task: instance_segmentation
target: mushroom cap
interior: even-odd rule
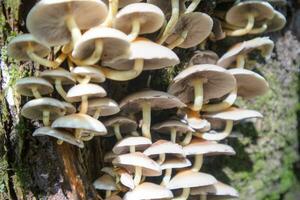
[[[34,96],[32,92],[32,88],[36,88],[42,96],[43,95],[52,93],[54,89],[50,82],[42,78],[34,77],[25,77],[27,78],[23,78],[16,81],[16,91],[20,94],[24,96]]]
[[[267,30],[264,32],[273,32],[281,30],[285,25],[286,24],[286,20],[285,16],[278,11],[274,10],[274,15],[272,19],[267,21],[268,22],[263,21],[256,23],[256,27],[263,25],[265,23],[267,23]]]
[[[163,162],[165,163],[161,164],[161,168],[162,170],[169,169],[176,169],[183,168],[191,166],[191,161],[186,158],[179,158],[176,157],[172,158],[168,158]]]
[[[104,125],[99,121],[93,118],[88,115],[84,114],[78,114],[73,114],[65,116],[63,116],[57,119],[52,123],[51,127],[54,128],[73,129],[82,129],[82,130],[95,133],[95,135],[103,135],[107,134],[107,131]]]
[[[66,114],[67,115],[72,114],[76,112],[76,109],[71,103],[62,101],[61,103],[65,106]]]
[[[114,153],[112,151],[105,153],[104,158],[103,160],[105,161],[103,162],[110,163],[114,160],[112,159],[115,159],[118,155]]]
[[[215,195],[220,196],[218,195],[224,196],[233,197],[231,198],[237,197],[239,196],[238,191],[232,187],[219,181],[218,182],[212,185],[195,188],[192,188],[191,191],[191,195],[197,195],[204,194]]]
[[[69,31],[65,22],[66,16],[72,15],[79,29],[85,30],[98,25],[103,21],[107,15],[107,7],[102,1],[98,0],[41,0],[31,9],[27,17],[26,24],[28,30],[40,41],[48,46],[56,46],[66,44],[71,41],[71,35]]]
[[[173,197],[173,195],[171,191],[163,186],[148,182],[144,182],[137,186],[131,191],[126,193],[124,197],[123,196],[123,200],[135,200],[154,199],[169,199]]]
[[[189,117],[191,118],[187,118],[186,120],[189,126],[195,130],[195,132],[199,131],[201,132],[205,130],[209,130],[211,127],[210,122],[207,121],[207,120],[195,117]]]
[[[143,0],[119,0],[119,4],[118,7],[121,8],[126,6],[130,4],[137,3]],[[104,1],[107,5],[108,4],[108,0],[103,0],[103,3]]]
[[[115,117],[114,117],[105,121],[104,124],[107,127],[108,131],[108,135],[110,135],[110,136],[114,135],[114,126],[115,124],[119,124],[120,128],[120,132],[123,133],[129,133],[136,130],[137,128],[137,123],[133,120],[129,118],[121,116],[117,116]]]
[[[110,175],[104,174],[93,182],[93,185],[96,189],[101,190],[108,190],[112,191],[117,190],[117,186],[114,180]]]
[[[54,129],[50,127],[42,127],[37,129],[33,132],[33,136],[50,136],[56,138],[60,140],[68,143],[79,147],[80,148],[84,148],[84,143],[81,141],[76,139],[74,136],[67,132],[66,131]]]
[[[175,128],[178,134],[179,133],[194,132],[194,129],[192,128],[187,124],[181,121],[177,120],[170,120],[166,121],[159,123],[156,124],[151,127],[152,129],[153,130],[157,132],[162,133],[170,134],[172,132],[170,132],[172,128]]]
[[[166,19],[167,19],[168,21],[171,16],[172,12],[172,8],[171,1],[159,0],[147,0],[147,3],[152,4],[157,6],[162,10],[164,14]],[[187,0],[180,0],[179,3],[179,11],[180,13],[184,13],[186,9],[185,2]]]
[[[118,176],[119,174],[121,184],[131,189],[134,189],[135,185],[132,175],[130,175],[128,171],[124,169],[121,168],[117,170]]]
[[[262,114],[254,110],[240,109],[241,108],[231,107],[221,112],[215,113],[208,113],[203,115],[204,118],[208,118],[224,120],[227,120],[238,121],[253,118],[261,118],[263,117]]]
[[[99,108],[101,110],[100,112],[100,116],[108,116],[113,115],[119,112],[120,110],[119,105],[118,107],[117,101],[116,103],[113,99],[107,98],[94,98],[96,99],[92,99],[88,100],[88,113],[89,115],[93,115],[95,111]]]
[[[135,146],[137,152],[138,151],[142,151],[144,150],[152,144],[152,141],[148,138],[140,136],[136,137],[130,137],[124,138],[116,143],[112,150],[115,154],[121,154],[128,153],[130,149],[130,146]]]
[[[76,82],[74,78],[72,76],[70,72],[62,68],[56,68],[58,69],[46,70],[40,73],[40,77],[47,79],[50,83],[54,84],[56,80],[61,80],[61,82],[63,85],[68,84],[74,84]]]
[[[185,157],[185,154],[181,145],[165,140],[158,140],[149,147],[143,152],[145,155],[150,156],[164,154],[174,155],[182,157]]]
[[[143,176],[159,176],[163,173],[162,172],[159,165],[153,160],[148,157],[144,154],[140,152],[134,152],[136,153],[131,153],[127,154],[119,155],[112,161],[113,165],[120,167],[122,167],[126,169],[130,172],[134,172],[136,166],[142,168],[142,172]]]
[[[154,5],[146,3],[132,3],[134,4],[130,4],[123,8],[117,13],[115,21],[115,28],[116,28],[122,31],[127,34],[131,33],[132,25],[132,21],[137,18],[140,24],[140,34],[152,33],[158,31],[163,25],[165,19],[164,14],[160,8]]]
[[[49,48],[42,44],[37,40],[30,34],[24,34],[20,35],[11,40],[7,47],[8,55],[18,60],[30,60],[30,59],[27,54],[27,51],[29,47],[31,47],[34,53],[41,57],[43,57],[47,56],[50,52],[50,48]]]
[[[103,167],[102,169],[101,167],[101,172],[102,172],[111,176],[111,177],[115,177],[117,175],[115,169],[116,168],[110,167]]]
[[[130,44],[130,54],[128,58],[124,58],[117,60],[112,61],[114,62],[103,62],[103,65],[108,66],[115,69],[122,70],[127,70],[131,69],[134,65],[134,61],[137,59],[143,59],[144,61],[143,70],[151,70],[160,69],[165,67],[177,65],[180,62],[178,57],[173,51],[166,47],[155,43],[145,38],[138,38]]]
[[[202,51],[197,50],[199,51],[195,51],[193,56],[191,57],[189,62],[189,66],[203,64],[216,64],[219,58],[217,54],[215,52],[208,50],[200,50]]]
[[[99,83],[104,82],[105,80],[105,76],[100,69],[96,68],[97,67],[87,66],[78,66],[72,69],[74,70],[71,71],[72,75],[76,78],[77,77],[83,78],[87,76],[89,76],[91,78],[90,82]]]
[[[268,91],[269,87],[268,82],[260,75],[259,74],[245,69],[236,68],[228,70],[231,74],[233,74],[236,80],[237,84],[237,94],[242,97],[248,99],[258,96],[263,95]]]
[[[207,64],[202,65],[195,65],[187,68],[178,74],[173,80],[169,87],[168,92],[178,97],[182,102],[186,103],[190,103],[194,101],[194,88],[188,83],[196,79],[203,79],[208,80],[203,83],[203,93],[204,101],[208,101],[210,99],[215,98],[219,98],[232,91],[236,86],[236,82],[234,76],[232,75],[223,68],[215,65]]]
[[[121,101],[120,105],[120,109],[126,112],[139,112],[142,108],[141,104],[145,102],[150,103],[151,105],[151,109],[154,110],[159,110],[175,108],[179,107],[183,107],[187,106],[183,103],[176,97],[172,95],[165,92],[158,91],[152,90],[142,90],[144,91],[137,92],[130,95],[126,97]]]
[[[188,30],[187,36],[183,43],[182,43],[177,47],[186,48],[190,48],[195,46],[199,44],[207,38],[210,34],[212,30],[213,25],[213,21],[211,17],[208,15],[204,13],[198,12],[190,12],[192,13],[183,14],[180,18],[176,25],[172,35],[169,36],[165,42],[169,44],[173,42],[180,36],[183,31]]]
[[[60,101],[53,98],[46,97],[42,97],[44,98],[34,99],[29,101],[22,107],[21,114],[26,118],[34,120],[42,120],[43,118],[43,112],[45,111],[49,111],[50,113],[50,119],[52,120],[64,115],[65,111],[65,107]]]
[[[167,185],[167,188],[173,190],[173,189],[190,188],[204,186],[210,185],[216,183],[217,181],[213,176],[208,174],[199,172],[195,172],[191,170],[186,170],[178,173],[173,177]]]
[[[236,153],[232,147],[228,145],[224,144],[220,144],[216,142],[212,141],[201,140],[197,139],[198,140],[194,140],[189,144],[183,147],[183,149],[185,153],[187,156],[192,155],[197,155],[201,154],[206,156],[213,155],[235,155]]]
[[[81,39],[78,42],[75,46],[74,51],[73,49],[72,55],[74,58],[83,60],[84,59],[89,57],[94,52],[95,48],[95,41],[98,40],[102,40],[103,44],[103,49],[101,59],[104,60],[110,60],[114,58],[126,55],[130,52],[129,51],[130,44],[127,38],[126,34],[116,29],[105,27],[96,27],[90,29],[82,35]]]
[[[101,86],[94,84],[79,84],[74,86],[68,91],[67,95],[67,99],[68,98],[72,101],[76,102],[80,102],[81,101],[83,96],[94,97],[102,97],[106,96],[107,93],[106,92]]]
[[[272,6],[267,2],[259,1],[244,1],[246,2],[241,2],[230,8],[227,12],[225,18],[226,22],[233,25],[242,26],[246,26],[247,22],[248,22],[247,18],[247,14],[250,13],[254,13],[255,15],[255,21],[264,21],[272,19],[274,15],[274,10]]]
[[[247,54],[256,49],[257,49],[261,50],[261,54],[267,59],[271,56],[274,46],[274,42],[267,37],[259,37],[240,43],[238,43],[232,47],[218,60],[217,65],[227,68],[235,61],[238,55],[242,55]]]

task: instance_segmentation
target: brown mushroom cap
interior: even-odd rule
[[[265,23],[267,23],[267,30],[264,32],[273,32],[281,30],[285,25],[286,24],[286,20],[285,16],[278,11],[274,10],[274,15],[272,19],[266,22],[264,21],[258,22],[256,25],[260,26]]]
[[[137,3],[143,0],[119,0],[119,6],[117,7],[121,8],[126,6],[130,4]],[[104,1],[107,5],[108,4],[108,0],[103,0],[103,3]]]
[[[267,2],[259,1],[244,1],[246,2],[241,2],[237,4],[228,10],[226,14],[225,20],[230,24],[240,26],[246,26],[247,22],[248,22],[247,15],[249,13],[254,13],[255,15],[255,20],[258,21],[264,21],[272,19],[274,15],[274,10],[272,6]]]
[[[50,112],[50,119],[52,120],[64,115],[65,111],[65,107],[60,101],[53,98],[44,97],[44,98],[35,99],[31,100],[25,104],[22,108],[21,112],[22,116],[23,116],[29,119],[38,120],[42,120],[43,118],[43,112],[46,111]]]
[[[56,69],[50,70],[46,70],[40,73],[40,77],[47,79],[49,82],[53,84],[57,79],[61,80],[62,84],[73,84],[75,83],[75,79],[72,77],[70,72],[62,68],[58,68]]]
[[[120,167],[122,167],[126,169],[130,172],[134,172],[136,166],[137,167],[141,167],[143,176],[159,176],[163,173],[162,172],[159,165],[153,160],[148,157],[142,153],[138,152],[134,152],[136,153],[131,153],[127,154],[119,155],[112,161],[113,165]]]
[[[108,190],[112,191],[117,190],[117,186],[114,180],[110,175],[104,174],[104,175],[100,177],[96,180],[94,181],[93,185],[96,189],[101,190]]]
[[[46,80],[42,78],[34,77],[28,77],[17,80],[15,87],[16,85],[16,91],[20,94],[26,96],[34,96],[32,92],[32,88],[36,88],[39,92],[41,95],[48,94],[52,93],[54,89],[52,85]]]
[[[122,198],[125,200],[135,200],[154,199],[169,199],[173,197],[173,195],[171,191],[163,186],[148,182],[145,182],[137,186],[131,191],[126,193],[124,197]]]
[[[71,41],[71,35],[69,31],[65,22],[65,18],[69,15],[73,16],[79,29],[85,30],[100,24],[105,18],[107,14],[107,8],[105,4],[101,1],[97,0],[42,0],[35,5],[30,11],[27,17],[26,24],[28,30],[40,41],[45,44],[49,46],[53,46],[66,44]]]
[[[95,133],[95,135],[103,135],[107,134],[107,131],[104,125],[99,121],[93,118],[88,115],[84,114],[72,114],[70,115],[64,116],[57,119],[53,122],[51,127],[54,128],[73,129],[82,129],[82,130]]]
[[[121,116],[117,116],[105,121],[104,124],[107,127],[108,131],[108,135],[106,136],[110,136],[114,135],[114,127],[112,127],[116,124],[119,124],[120,128],[120,132],[123,133],[129,133],[136,130],[137,128],[137,123],[133,120],[129,118]]]
[[[211,17],[208,15],[204,13],[198,12],[190,12],[192,13],[183,14],[180,18],[176,25],[172,35],[171,34],[165,42],[169,44],[176,40],[181,34],[184,30],[188,30],[188,33],[186,38],[183,43],[182,43],[177,47],[186,48],[190,48],[195,46],[199,44],[207,38],[210,34],[212,30],[213,25],[213,21]]]
[[[166,121],[156,124],[151,127],[152,129],[153,130],[157,132],[162,133],[170,134],[171,129],[174,128],[176,129],[177,133],[183,133],[190,132],[194,132],[193,128],[192,128],[187,124],[183,122],[176,120],[169,120],[167,121]]]
[[[190,66],[202,64],[216,64],[219,58],[218,56],[215,52],[208,50],[201,51],[197,50],[199,51],[195,51],[193,56],[190,58],[189,65]]]
[[[115,69],[122,70],[126,70],[131,69],[134,65],[134,61],[137,59],[142,59],[144,60],[144,64],[143,69],[145,70],[149,70],[160,69],[165,67],[177,65],[179,63],[179,59],[178,57],[173,51],[166,47],[155,43],[145,38],[137,38],[136,40],[131,43],[130,49],[130,53],[129,57],[124,59],[120,59],[116,61],[110,62],[103,62],[103,65],[108,66]]]
[[[95,48],[95,41],[98,40],[102,40],[103,44],[103,49],[101,59],[104,60],[109,60],[122,56],[127,55],[129,52],[130,43],[127,39],[127,35],[120,31],[116,29],[105,27],[96,27],[90,29],[82,35],[81,39],[78,42],[75,46],[74,51],[73,49],[72,55],[74,58],[83,60],[84,59],[88,58],[94,52]]]
[[[184,70],[177,75],[173,80],[169,87],[168,92],[178,97],[182,102],[186,103],[190,103],[194,101],[194,88],[189,85],[189,82],[197,78],[208,80],[203,83],[204,102],[210,99],[215,98],[219,98],[232,91],[236,87],[236,82],[234,76],[232,75],[223,68],[215,65],[207,64],[203,65],[197,65],[189,67]]]
[[[93,115],[95,111],[99,108],[100,110],[100,116],[108,116],[113,115],[119,112],[120,110],[119,105],[118,107],[117,101],[116,103],[113,99],[107,98],[95,98],[97,99],[92,99],[88,100],[88,113],[89,115]],[[80,107],[79,108],[80,110]]]
[[[260,75],[256,73],[249,70],[236,68],[235,69],[231,69],[227,71],[233,74],[236,80],[237,84],[237,95],[247,99],[262,95],[263,95],[268,91],[269,87],[269,86],[266,80]]]
[[[131,32],[132,26],[132,20],[137,19],[139,19],[138,20],[140,24],[140,34],[151,33],[155,32],[161,28],[164,22],[164,14],[160,8],[154,5],[146,3],[133,3],[135,4],[130,4],[120,10],[116,16],[115,23],[115,27],[123,32],[128,34]]]
[[[267,37],[260,37],[250,40],[246,41],[237,44],[232,47],[218,60],[217,65],[227,68],[235,61],[236,61],[238,55],[242,55],[247,54],[256,49],[257,49],[261,50],[261,54],[267,59],[270,58],[272,52],[274,47],[274,42]]]
[[[109,152],[107,152],[104,156],[104,160],[103,158],[104,162],[109,163],[111,163],[118,155],[114,153],[111,151]]]
[[[102,97],[106,96],[106,92],[101,86],[94,84],[79,84],[74,86],[68,91],[67,95],[67,99],[68,98],[72,101],[76,102],[80,102],[82,100],[82,96],[95,97]]]
[[[71,71],[72,75],[76,78],[76,77],[83,78],[87,76],[89,76],[91,78],[90,82],[99,83],[104,82],[105,80],[105,76],[100,69],[96,68],[97,67],[85,66],[78,66],[72,69],[74,70]]]
[[[121,154],[128,153],[130,149],[131,146],[135,146],[135,149],[138,151],[142,151],[144,150],[152,144],[151,140],[148,138],[139,136],[137,137],[128,137],[121,140],[117,142],[115,146],[114,146],[112,151],[116,154]]]
[[[24,35],[20,35],[11,40],[7,48],[8,54],[10,56],[18,60],[30,60],[30,59],[27,54],[27,51],[29,47],[31,47],[34,53],[39,56],[42,57],[43,57],[47,56],[50,52],[50,48],[49,48],[42,44],[37,40],[30,34],[22,34]]]
[[[196,117],[190,117],[186,119],[187,122],[189,126],[195,130],[194,132],[200,131],[198,132],[200,132],[208,130],[211,128],[211,124],[207,120]]]
[[[175,155],[181,157],[185,157],[185,154],[182,147],[178,144],[169,141],[163,140],[158,140],[149,147],[143,152],[145,155],[150,156],[156,155],[163,154]]]
[[[76,139],[74,136],[67,132],[62,130],[59,130],[48,127],[41,127],[33,132],[33,136],[50,136],[56,138],[60,140],[68,143],[79,147],[80,148],[84,148],[84,145],[82,141]]]
[[[161,168],[162,170],[169,169],[174,169],[183,168],[191,166],[191,162],[186,158],[179,158],[176,157],[172,158],[168,158],[165,160],[163,164],[161,164]]]
[[[151,104],[151,109],[155,110],[159,110],[175,108],[185,107],[185,104],[180,101],[179,99],[174,96],[164,92],[151,90],[142,90],[144,91],[137,92],[126,97],[121,101],[120,105],[120,109],[126,112],[139,112],[141,109],[141,105],[143,102],[147,102]]]

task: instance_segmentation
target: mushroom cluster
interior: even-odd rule
[[[231,133],[234,123],[251,118],[263,118],[258,111],[239,108],[234,104],[238,96],[248,99],[265,94],[268,89],[268,82],[259,74],[252,71],[253,65],[250,54],[256,52],[266,59],[270,57],[275,44],[267,37],[259,37],[236,44],[219,59],[217,54],[208,50],[197,51],[188,64],[171,82],[167,91],[159,91],[148,88],[133,93],[125,97],[118,103],[113,99],[106,97],[111,92],[103,84],[107,79],[117,81],[128,81],[136,78],[145,70],[155,70],[174,66],[181,63],[173,48],[189,48],[204,44],[206,40],[214,41],[229,36],[236,36],[281,30],[285,23],[285,18],[268,3],[259,1],[249,1],[236,4],[225,13],[216,11],[213,17],[196,10],[201,0],[149,0],[145,3],[138,0],[41,0],[32,8],[27,17],[26,26],[30,33],[19,35],[10,42],[7,50],[10,56],[21,61],[31,60],[42,66],[32,77],[26,77],[17,81],[16,89],[19,94],[34,98],[25,103],[21,111],[24,117],[33,120],[41,120],[43,124],[32,135],[37,136],[49,136],[57,139],[57,144],[68,143],[84,149],[84,141],[92,140],[96,136],[103,136],[103,140],[116,141],[113,147],[104,155],[103,175],[92,183],[96,189],[105,191],[105,199],[141,200],[146,199],[173,199],[177,200],[194,199],[209,199],[217,196],[222,199],[238,197],[238,192],[233,188],[217,180],[212,175],[201,172],[204,156],[235,155],[235,150],[223,142]],[[152,112],[167,112],[171,109],[177,114],[152,126]]]

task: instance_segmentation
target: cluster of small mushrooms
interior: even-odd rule
[[[92,140],[95,136],[116,137],[117,143],[105,156],[103,161],[108,165],[102,169],[103,175],[94,182],[94,188],[105,191],[105,199],[115,200],[170,199],[182,200],[189,199],[238,198],[238,192],[233,188],[215,179],[212,175],[200,172],[204,156],[235,155],[233,148],[220,142],[229,136],[235,123],[246,119],[263,117],[258,111],[237,108],[234,104],[238,96],[248,99],[264,94],[268,89],[268,84],[264,78],[251,70],[251,53],[255,51],[265,58],[269,58],[275,44],[267,37],[259,37],[236,44],[219,59],[217,54],[208,50],[197,51],[183,71],[174,78],[166,92],[147,89],[131,94],[118,103],[114,100],[106,97],[108,92],[100,85],[107,79],[118,81],[127,81],[136,78],[144,70],[155,70],[174,66],[180,63],[178,56],[171,50],[175,48],[189,48],[201,45],[207,40],[214,41],[223,39],[227,36],[238,36],[275,31],[284,27],[285,17],[275,10],[269,3],[261,1],[247,1],[234,4],[228,11],[215,11],[213,18],[206,14],[195,10],[201,0],[149,0],[145,3],[138,0],[41,0],[33,7],[28,15],[26,24],[30,33],[17,36],[9,43],[8,52],[11,57],[22,61],[31,60],[42,66],[41,70],[37,70],[35,76],[23,78],[17,81],[16,89],[19,94],[33,98],[23,106],[21,113],[24,117],[33,120],[42,120],[43,126],[34,131],[33,136],[49,136],[57,139],[57,144],[68,143],[84,149],[84,141]],[[158,124],[151,125],[151,111],[166,109],[177,109],[177,115]],[[105,116],[106,121],[99,121]],[[152,138],[165,138],[156,140]]]

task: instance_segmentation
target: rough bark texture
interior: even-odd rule
[[[298,141],[299,133],[297,127],[298,96],[300,52],[298,39],[300,38],[300,18],[299,3],[295,1],[289,1],[287,7],[282,10],[287,15],[288,23],[284,30],[271,36],[276,43],[276,47],[271,60],[266,63],[262,63],[258,56],[256,70],[264,74],[270,85],[270,90],[265,96],[249,101],[239,100],[237,105],[261,111],[265,117],[261,121],[245,123],[236,127],[233,136],[226,141],[238,152],[236,157],[207,159],[205,161],[204,171],[210,172],[222,181],[230,183],[240,191],[241,199],[256,200],[266,199],[271,200],[283,199],[290,200],[299,199],[300,186],[298,182],[300,167],[298,161]],[[31,134],[37,124],[24,119],[19,114],[20,106],[28,99],[22,98],[14,92],[14,84],[17,79],[32,73],[33,62],[19,63],[7,57],[6,46],[12,37],[21,32],[25,32],[24,20],[28,11],[36,1],[2,0],[0,15],[1,59],[0,84],[1,88],[0,103],[0,199],[53,199],[98,199],[99,197],[90,184],[99,174],[102,165],[101,160],[104,149],[110,147],[108,140],[95,139],[87,144],[85,150],[79,150],[69,146],[65,148],[57,147],[53,141],[47,137],[39,138],[33,138]],[[147,86],[147,80],[150,74],[152,78],[150,86],[155,89],[166,89],[168,83],[181,67],[172,68],[149,73],[145,73],[137,79],[128,83],[118,84],[114,82],[106,82],[106,87],[113,88],[109,94],[118,100],[131,91]],[[229,40],[207,45],[221,55],[232,44],[238,40]],[[195,49],[189,50],[176,50],[182,61],[182,67]],[[64,176],[64,164],[71,166],[79,176],[74,179]],[[204,0],[200,6],[200,11],[211,12],[214,4]],[[80,184],[83,183],[84,188],[71,188],[67,180]],[[163,118],[171,113],[154,113],[155,119]],[[63,152],[73,155],[71,159],[63,157]]]

